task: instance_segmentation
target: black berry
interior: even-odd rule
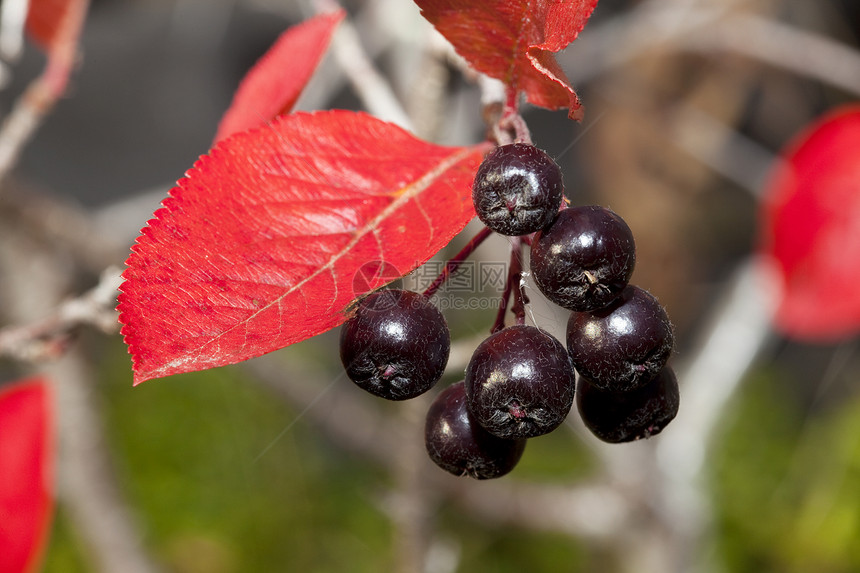
[[[639,287],[628,285],[617,299],[605,308],[590,312],[572,312],[567,325],[567,346],[575,368],[580,374],[601,389],[615,391],[629,391],[645,383],[656,376],[666,363],[673,348],[674,339],[672,327],[665,310],[654,297]]]
[[[518,462],[524,450],[526,439],[510,440],[497,437],[484,430],[474,419],[469,411],[465,395],[465,384],[461,381],[450,386],[438,395],[428,410],[425,427],[425,444],[429,457],[441,468],[455,475],[461,476],[465,475],[477,479],[497,478],[510,472]]]
[[[572,406],[575,384],[575,373],[569,357],[562,343],[534,326],[514,325],[496,332],[479,345],[467,366],[465,384],[470,409],[477,420],[490,433],[503,438],[528,438],[548,433],[562,423]]]
[[[481,221],[492,230],[503,235],[514,236],[529,234],[539,230],[551,222],[561,204],[564,190],[560,168],[547,154],[532,145],[521,143],[515,143],[498,147],[486,156],[476,174],[472,189],[472,196],[476,212]]]
[[[392,400],[402,400],[412,398],[427,391],[441,378],[448,360],[450,348],[450,336],[446,321],[440,311],[423,294],[399,290],[384,290],[372,294],[361,301],[354,316],[343,325],[340,342],[340,355],[347,374],[357,385],[375,395]]]
[[[632,232],[624,220],[612,211],[599,206],[577,206],[560,211],[552,224],[535,235],[531,246],[530,269],[538,287],[549,300],[570,310],[585,311],[597,309],[606,306],[616,298],[630,280],[635,264],[635,246]]]
[[[577,408],[586,427],[601,440],[612,443],[627,442],[659,434],[675,417],[679,407],[679,387],[673,370],[667,366],[653,379],[641,387],[629,392],[613,392],[601,390],[584,378],[580,378],[577,393]]]

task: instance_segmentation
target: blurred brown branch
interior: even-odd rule
[[[90,325],[108,334],[114,334],[120,329],[115,308],[117,289],[121,283],[120,268],[110,267],[103,272],[100,282],[92,289],[79,297],[62,302],[49,316],[22,326],[13,326],[0,329],[0,356],[26,362],[36,362],[57,358],[65,352],[69,344],[71,332],[81,326]]]

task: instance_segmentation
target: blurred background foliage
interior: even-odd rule
[[[424,497],[427,573],[624,571],[618,545],[541,529],[539,522],[511,523],[469,510],[448,480],[446,494],[413,480],[415,472],[440,472],[414,456],[405,469],[380,464],[378,451],[398,442],[423,448],[420,419],[426,400],[407,407],[367,401],[341,375],[333,332],[277,353],[286,379],[312,388],[300,399],[260,380],[254,368],[230,367],[132,386],[129,360],[119,337],[84,336],[84,352],[95,368],[90,390],[98,405],[112,464],[147,548],[166,570],[178,573],[224,573],[254,571],[377,572],[399,569],[401,495],[418,487]],[[583,125],[570,125],[563,112],[525,111],[535,142],[560,160],[571,200],[609,205],[628,220],[638,241],[639,261],[634,280],[659,296],[678,327],[678,361],[689,360],[700,328],[732,270],[756,248],[756,198],[772,158],[793,134],[822,112],[859,95],[821,79],[731,50],[690,45],[671,39],[616,63],[597,41],[645,1],[601,0],[586,33],[560,59],[589,110]],[[171,184],[204,152],[240,78],[283,29],[303,18],[305,4],[292,0],[100,0],[93,2],[83,41],[84,56],[70,91],[24,154],[15,183],[34,193],[57,196],[90,213],[111,240],[128,245]],[[704,561],[716,572],[860,572],[860,369],[856,338],[831,345],[805,345],[773,337],[720,417],[703,476],[712,514]],[[396,93],[419,108],[423,135],[439,141],[470,142],[484,137],[477,91],[449,61],[419,67],[427,37],[411,1],[345,2],[379,67],[393,77]],[[520,466],[504,480],[512,484],[544,485],[573,484],[598,476],[602,448],[573,421],[568,428],[530,442]],[[860,37],[860,5],[852,0],[761,0],[738,2],[711,0],[700,7],[747,13],[856,48]],[[84,573],[95,569],[69,512],[60,503],[44,565],[48,573]],[[403,432],[352,440],[336,427],[344,410],[327,399],[336,394]],[[331,80],[333,64],[327,62],[302,104],[308,107],[358,107],[349,87]],[[492,322],[493,310],[445,311],[456,338],[472,349]],[[0,100],[4,111],[42,61],[29,49]],[[564,314],[534,298],[534,316],[552,329],[564,328]],[[415,95],[437,71],[443,98],[430,107]],[[475,255],[480,260],[506,260],[504,241],[491,241]],[[621,456],[644,451],[645,443],[617,447]],[[143,197],[136,209],[121,209],[132,197]],[[82,271],[73,278],[83,285],[89,275]]]

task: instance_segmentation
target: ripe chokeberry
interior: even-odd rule
[[[552,336],[533,326],[513,325],[497,332],[482,342],[475,351],[466,369],[465,387],[471,413],[486,430],[502,439],[527,438],[546,434],[560,425],[568,414],[572,404],[575,386],[575,372],[564,346]]]
[[[614,392],[601,390],[584,378],[580,378],[576,396],[577,408],[586,427],[596,436],[605,442],[616,443],[627,442],[643,438],[648,438],[661,432],[676,416],[679,406],[679,387],[673,370],[667,365],[651,380],[637,389],[627,392]]]
[[[550,225],[536,234],[532,241],[530,259],[530,270],[540,291],[551,301],[567,309],[577,311],[590,311],[606,306],[620,294],[632,276],[635,264],[635,247],[633,235],[629,227],[621,217],[608,209],[598,206],[578,206],[561,210]]]
[[[427,414],[425,426],[425,446],[431,460],[444,470],[458,476],[464,475],[477,479],[486,479],[497,478],[510,472],[520,459],[525,447],[526,439],[503,439],[489,433],[475,421],[467,405],[464,382],[460,381],[443,390],[432,403]]]
[[[501,235],[514,236],[530,234],[541,229],[552,221],[561,204],[564,190],[560,168],[547,154],[532,145],[520,142],[498,147],[486,156],[476,174],[472,189],[472,198],[477,215],[486,226]]]
[[[673,349],[674,339],[673,329],[665,310],[655,298],[643,289],[629,284],[609,306],[590,312],[571,312],[567,328],[567,347],[574,365],[579,374],[590,380],[592,384],[604,390],[617,391],[628,391],[637,388],[656,376],[665,365]]]
[[[419,293],[401,290],[384,290],[372,294],[361,300],[355,313],[342,327],[340,342],[340,355],[347,374],[358,386],[377,396],[392,400],[403,400],[415,397],[427,391],[441,378],[448,360],[450,348],[450,334],[444,317],[428,298]]]

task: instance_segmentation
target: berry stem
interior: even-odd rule
[[[510,266],[509,271],[505,284],[496,318],[490,330],[490,334],[493,334],[501,330],[505,327],[505,316],[508,305],[508,301],[511,295],[512,283],[510,273]]]
[[[514,111],[514,112],[503,116],[494,130],[494,136],[498,145],[502,146],[513,143],[524,143],[532,146],[532,141],[528,127],[521,115]]]
[[[514,297],[513,304],[511,308],[518,324],[525,324],[525,303],[528,302],[520,287],[520,281],[522,273],[521,255],[522,251],[522,237],[513,237],[511,243],[511,254],[505,286],[501,297],[499,309],[495,320],[490,331],[492,335],[505,327],[505,315],[508,308],[508,302],[512,293]]]
[[[493,128],[493,136],[497,144],[501,146],[516,142],[521,143],[532,144],[529,130],[525,121],[519,113],[518,100],[519,102],[519,90],[512,86],[508,86],[506,93],[506,99],[501,117],[498,122]]]
[[[485,227],[475,235],[459,252],[446,262],[444,269],[428,287],[423,294],[428,298],[432,297],[444,284],[450,276],[456,272],[461,264],[472,254],[483,241],[493,233],[489,228]]]
[[[506,117],[513,115],[518,115],[519,90],[514,86],[510,84],[506,86],[506,96],[505,107],[503,115]]]
[[[510,280],[512,284],[513,294],[513,302],[512,311],[516,320],[516,324],[521,325],[525,324],[525,306],[529,301],[523,290],[521,285],[522,271],[522,242],[518,239],[514,247],[512,245],[511,266],[514,271],[511,275]]]

